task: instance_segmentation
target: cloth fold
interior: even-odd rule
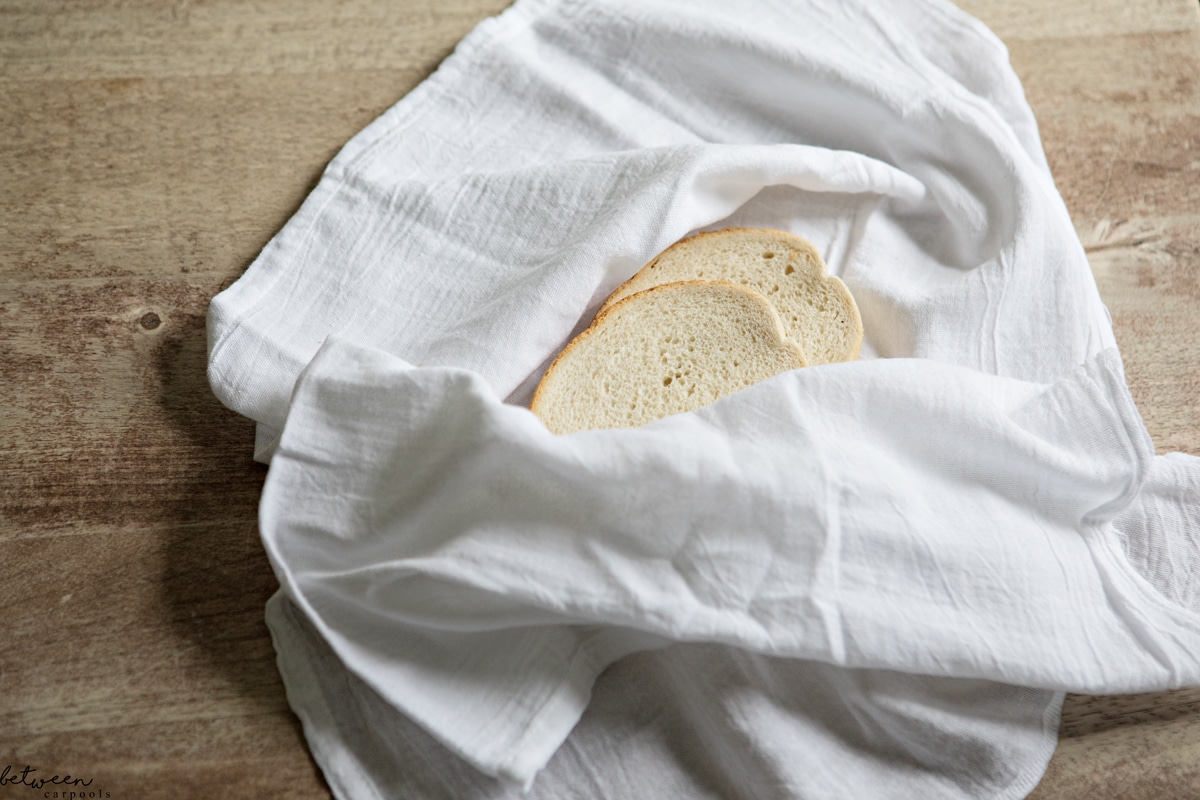
[[[267,605],[267,617],[290,702],[299,715],[316,757],[337,797],[412,797],[559,800],[564,797],[595,799],[651,797],[678,800],[803,797],[836,800],[847,797],[1022,798],[1036,785],[1055,745],[1062,695],[984,681],[924,677],[881,670],[844,669],[814,662],[772,658],[718,645],[680,645],[632,654],[601,673],[582,718],[530,787],[487,776],[453,754],[349,671],[291,602],[278,593]]]
[[[391,355],[330,337],[299,380],[262,500],[261,534],[281,584],[348,666],[381,695],[482,771],[528,781],[565,739],[587,703],[588,686],[617,657],[668,642],[714,642],[769,655],[935,676],[984,679],[1037,688],[1092,692],[1135,691],[1200,682],[1200,618],[1182,607],[1141,605],[1135,571],[1101,554],[1120,549],[1112,520],[1136,498],[1155,454],[1125,387],[1116,351],[1105,351],[1054,385],[1030,384],[924,360],[883,359],[788,372],[693,412],[629,430],[554,436],[526,409],[502,403],[474,372],[412,366]]]
[[[944,1],[521,0],[472,32],[430,78],[344,146],[304,204],[238,282],[212,300],[209,316],[209,382],[223,403],[258,422],[255,457],[272,462],[259,513],[264,544],[283,587],[267,611],[287,689],[315,755],[340,798],[509,796],[523,787],[534,797],[975,797],[1019,797],[1033,787],[1051,752],[1062,691],[1133,692],[1199,681],[1200,458],[1156,455],[1127,391],[1110,321],[1041,150],[1036,125],[1002,44],[976,21]],[[690,232],[735,225],[783,228],[808,237],[857,298],[866,328],[861,361],[785,373],[703,409],[637,429],[552,437],[523,406],[546,365],[615,287],[663,248]]]

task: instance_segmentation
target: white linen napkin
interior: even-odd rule
[[[662,798],[684,800],[799,797],[1022,798],[1036,784],[1055,744],[1060,708],[1053,694],[984,681],[925,677],[881,670],[846,669],[814,662],[771,658],[719,645],[677,645],[627,656],[600,675],[582,718],[527,791],[478,771],[443,747],[347,669],[290,602],[278,594],[268,603],[267,616],[290,701],[302,719],[306,736],[337,797],[471,798],[558,800],[565,798]]]
[[[210,383],[224,403],[259,422],[258,456],[272,461],[260,511],[263,539],[284,592],[267,610],[290,698],[320,765],[339,797],[507,795],[510,780],[541,797],[690,796],[805,797],[1020,797],[1034,786],[1052,750],[1061,692],[1147,690],[1200,681],[1197,585],[1200,459],[1155,456],[1125,385],[1110,326],[1002,45],[974,20],[938,0],[823,3],[521,0],[478,27],[429,79],[345,146],[296,215],[210,311]],[[732,225],[786,228],[810,238],[857,297],[867,331],[861,361],[790,372],[702,409],[637,429],[554,437],[523,407],[544,366],[614,287],[667,245],[694,230]],[[585,714],[597,675],[624,656],[617,673]],[[648,684],[671,688],[635,705]]]

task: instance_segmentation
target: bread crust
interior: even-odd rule
[[[597,317],[604,313],[615,303],[613,298],[621,298],[617,302],[627,298],[622,296],[629,287],[645,277],[648,272],[662,259],[672,253],[696,242],[710,238],[720,238],[733,233],[768,233],[790,239],[800,249],[807,250],[824,264],[815,246],[805,238],[791,232],[778,229],[743,227],[730,227],[711,231],[702,231],[677,241],[655,256],[634,274],[615,289],[597,311]]]

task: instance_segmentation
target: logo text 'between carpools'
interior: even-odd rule
[[[68,774],[47,776],[35,775],[40,771],[27,764],[22,770],[17,771],[10,765],[6,765],[0,772],[0,786],[22,785],[34,790],[42,790],[42,797],[52,800],[105,800],[111,797],[111,793],[98,788],[92,790],[93,779],[73,777]]]

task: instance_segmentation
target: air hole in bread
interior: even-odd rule
[[[789,275],[795,273],[795,268],[789,263],[785,269],[785,275]]]
[[[763,258],[766,259],[771,259],[775,256],[774,252],[766,252],[764,253],[763,254]]]
[[[663,381],[663,386],[668,386],[672,383],[673,379],[671,376],[667,376]]]

